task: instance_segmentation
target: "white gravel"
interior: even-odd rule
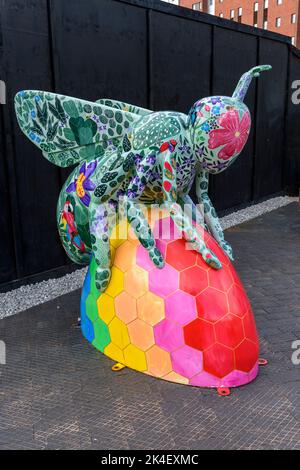
[[[83,282],[87,268],[81,268],[72,273],[56,279],[52,279],[34,284],[24,286],[5,293],[0,293],[0,319],[13,315],[32,307],[43,303],[82,287]],[[221,218],[221,224],[224,229],[240,224],[266,213],[287,205],[298,200],[298,198],[292,198],[286,196],[273,198],[261,203],[253,205],[239,211],[233,212]]]

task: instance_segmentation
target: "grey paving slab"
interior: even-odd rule
[[[294,203],[227,231],[227,238],[234,248],[237,268],[251,299],[261,339],[261,355],[269,359],[269,367],[262,368],[256,381],[232,392],[230,397],[220,397],[213,391],[172,384],[151,378],[127,369],[115,374],[110,369],[112,362],[87,343],[76,326],[79,309],[80,290],[73,292],[49,302],[0,321],[0,339],[7,343],[7,366],[0,366],[0,449],[213,449],[300,449],[300,367],[291,364],[292,342],[300,337],[300,212],[298,204]]]

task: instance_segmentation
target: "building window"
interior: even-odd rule
[[[267,30],[268,26],[268,22],[266,21],[264,21],[263,26],[263,28]]]
[[[238,10],[238,22],[241,23],[242,21],[242,10],[243,12],[242,7],[239,7]]]
[[[233,20],[234,20],[235,12],[233,8],[230,12],[230,19]]]
[[[258,2],[255,2],[254,5],[254,12],[258,12],[258,4],[259,6]]]
[[[258,21],[258,12],[256,11],[254,11],[253,18],[253,24],[256,28],[257,27]]]
[[[292,37],[291,40],[292,45],[295,45],[295,37]]]
[[[263,13],[263,23],[266,22],[267,22],[268,18],[268,8],[264,8]]]
[[[296,14],[295,13],[291,15],[291,23],[294,24],[296,23]]]
[[[193,11],[194,10],[201,11],[202,9],[202,2],[196,2],[198,3],[194,3],[192,6]]]
[[[276,26],[277,28],[281,27],[281,17],[277,17],[279,18],[276,18]]]
[[[277,0],[277,5],[282,5],[283,4],[283,0]]]

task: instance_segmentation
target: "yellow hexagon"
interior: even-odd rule
[[[116,254],[114,260],[114,265],[124,272],[131,268],[135,263],[136,247],[132,245],[129,241],[125,241],[116,251]]]
[[[148,273],[144,270],[138,267],[134,267],[125,273],[125,281],[124,285],[125,291],[131,295],[136,298],[140,297],[148,291]]]
[[[113,343],[121,349],[123,350],[125,347],[129,345],[130,341],[126,325],[118,318],[116,316],[111,322],[108,327],[111,338],[112,343]]]
[[[116,296],[124,290],[124,281],[123,274],[118,268],[114,267],[112,267],[111,273],[111,279],[109,284],[106,290],[106,293],[110,295],[111,297],[115,297]]]
[[[150,348],[155,342],[154,338],[153,327],[147,324],[143,321],[139,319],[136,319],[128,325],[128,331],[131,342],[133,344],[144,351]]]
[[[147,365],[145,353],[132,344],[131,344],[124,349],[124,353],[125,363],[127,366],[139,371],[143,371],[147,370]]]
[[[134,298],[129,294],[125,291],[124,291],[116,297],[114,299],[116,314],[125,324],[129,323],[137,318],[137,314],[136,299]]]
[[[126,219],[123,219],[120,223],[116,224],[113,230],[112,231],[110,239],[110,244],[115,248],[117,248],[123,244],[127,238],[128,230],[128,225],[129,225]]]
[[[124,364],[125,360],[124,357],[123,352],[119,347],[112,343],[110,343],[104,350],[104,354],[106,355],[113,360]]]
[[[146,356],[148,367],[148,371],[152,376],[160,377],[164,376],[172,371],[172,365],[170,355],[171,354],[155,345],[146,352]]]
[[[111,322],[115,315],[114,301],[112,297],[111,297],[105,293],[101,294],[97,301],[98,311],[99,317],[107,324]]]
[[[143,320],[150,325],[154,325],[158,323],[165,318],[165,311],[164,300],[151,292],[147,292],[146,294],[141,297],[137,301],[137,307],[138,317]]]

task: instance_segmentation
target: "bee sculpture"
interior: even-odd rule
[[[250,131],[251,119],[249,110],[243,101],[253,77],[258,77],[262,71],[272,69],[268,64],[253,68],[241,77],[232,97],[216,96],[201,99],[194,104],[188,114],[170,111],[155,112],[114,100],[104,99],[92,102],[42,91],[20,91],[15,98],[15,109],[20,127],[27,137],[42,150],[43,155],[51,162],[61,167],[76,165],[63,187],[58,201],[57,214],[58,227],[63,245],[70,259],[79,264],[89,264],[91,252],[97,264],[95,280],[97,289],[102,292],[107,288],[111,275],[110,236],[112,228],[108,207],[115,207],[121,197],[125,201],[127,218],[141,244],[146,248],[155,266],[161,269],[164,265],[164,257],[156,246],[154,237],[138,202],[146,205],[163,204],[168,207],[171,217],[191,247],[201,254],[205,262],[216,270],[222,267],[218,258],[206,245],[202,234],[184,210],[184,204],[192,204],[194,215],[198,209],[188,195],[196,177],[196,190],[198,201],[204,208],[203,227],[207,228],[228,256],[233,259],[232,249],[225,239],[214,208],[208,195],[209,175],[222,172],[234,162],[246,144]]]

